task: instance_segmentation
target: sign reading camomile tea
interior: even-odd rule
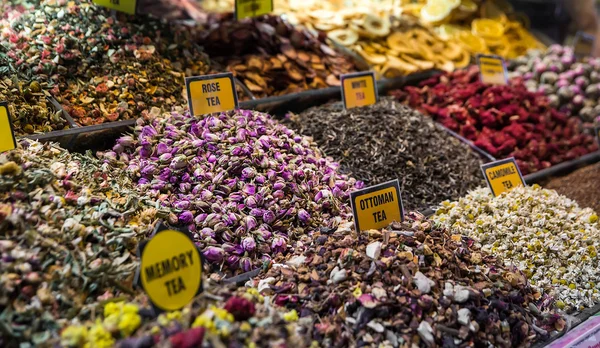
[[[508,83],[508,77],[507,73],[506,64],[503,58],[498,56],[490,55],[477,55],[477,62],[479,67],[480,75],[480,79],[482,83],[490,84],[507,85]]]
[[[504,192],[509,191],[517,187],[525,186],[525,183],[520,171],[514,158],[509,158],[481,165],[484,176],[493,195],[497,196]]]
[[[371,71],[367,72],[361,72],[341,75],[340,79],[341,81],[342,97],[345,109],[375,104],[378,100],[378,94],[376,81],[374,72]]]
[[[356,231],[359,232],[363,230],[386,228],[392,221],[403,221],[404,213],[398,179],[352,192],[351,193],[351,203]]]
[[[11,150],[16,148],[16,141],[12,124],[12,122],[7,102],[0,102],[0,153]]]
[[[138,272],[138,281],[141,285],[155,307],[163,311],[178,310],[190,303],[202,290],[202,260],[200,252],[190,236],[183,232],[159,225],[152,238],[141,245],[138,251],[140,258],[140,266]]]
[[[101,6],[122,12],[129,14],[136,14],[137,4],[137,0],[93,0],[94,4]]]

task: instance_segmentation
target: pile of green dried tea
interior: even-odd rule
[[[577,201],[580,206],[592,208],[596,213],[600,212],[600,185],[598,185],[598,173],[600,173],[600,163],[598,163],[578,170],[568,175],[550,180],[544,187],[555,190],[559,193]]]
[[[409,210],[418,209],[425,209],[447,199],[456,199],[483,183],[480,168],[480,159],[467,145],[454,138],[430,119],[415,111],[388,98],[384,98],[375,105],[344,110],[340,103],[312,108],[298,115],[291,115],[289,124],[301,133],[312,137],[319,147],[341,165],[341,170],[368,185],[376,184],[399,178],[404,206]]]
[[[532,284],[556,297],[558,306],[568,311],[575,311],[590,307],[600,302],[600,259],[597,254],[600,249],[600,225],[598,221],[598,215],[588,208],[581,209],[576,202],[553,191],[535,185],[531,187],[520,187],[494,198],[488,188],[477,189],[455,202],[443,202],[440,208],[432,218],[435,223],[451,228],[453,232],[463,234],[478,240],[483,250],[502,257],[506,265],[515,265],[526,274]]]
[[[57,337],[61,328],[71,319],[86,320],[94,316],[99,302],[140,293],[132,288],[134,274],[138,266],[136,254],[138,241],[149,235],[158,219],[168,217],[167,213],[145,204],[139,196],[128,189],[134,186],[122,172],[106,170],[100,161],[87,154],[71,154],[55,145],[24,141],[18,149],[0,155],[0,302],[3,313],[0,317],[0,346],[14,346],[27,342],[37,345],[52,337]]]
[[[27,11],[14,21],[2,20],[0,24],[2,42],[0,48],[23,79],[37,81],[48,89],[79,125],[88,125],[159,114],[161,110],[170,111],[172,106],[186,104],[183,94],[183,80],[185,76],[202,75],[209,70],[208,58],[194,42],[195,28],[182,25],[165,23],[147,16],[131,16],[121,15],[116,21],[107,9],[93,5],[90,0],[80,0],[65,2],[45,0],[32,11]]]

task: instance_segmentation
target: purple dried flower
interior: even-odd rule
[[[187,225],[193,222],[194,217],[191,211],[185,211],[178,215],[179,222],[182,224]]]
[[[208,246],[203,252],[203,254],[206,260],[213,263],[217,263],[222,261],[224,257],[225,253],[223,249],[218,247]]]
[[[309,213],[305,210],[304,209],[300,209],[298,212],[298,218],[301,222],[305,224],[309,221],[311,217]]]
[[[271,211],[269,210],[267,210],[263,212],[262,217],[264,222],[268,224],[272,223],[275,219],[276,218],[275,214]]]
[[[287,245],[286,240],[282,237],[274,237],[273,240],[271,244],[271,248],[274,253],[282,253],[286,251]]]
[[[252,252],[256,247],[256,243],[253,237],[247,237],[242,240],[242,244],[241,244],[245,251]]]

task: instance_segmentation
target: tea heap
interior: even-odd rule
[[[452,137],[444,130],[426,117],[415,111],[388,98],[384,98],[377,104],[345,111],[340,104],[335,104],[312,108],[300,114],[291,116],[291,125],[301,133],[313,137],[316,143],[324,150],[325,154],[340,162],[341,170],[369,185],[373,185],[398,178],[400,182],[404,207],[408,209],[425,209],[451,197],[457,198],[483,183],[478,156],[465,144]]]
[[[582,132],[580,120],[568,116],[550,107],[548,99],[541,95],[527,91],[526,87],[520,80],[511,80],[511,85],[487,85],[480,82],[478,68],[474,66],[466,70],[456,71],[450,74],[442,74],[422,82],[418,87],[409,86],[391,93],[399,100],[428,114],[443,125],[470,140],[496,158],[504,158],[514,156],[523,175],[540,170],[565,161],[577,158],[598,149],[596,141],[593,136]]]
[[[137,241],[152,232],[154,223],[162,214],[156,209],[147,207],[127,188],[133,186],[125,175],[114,171],[108,172],[101,168],[102,162],[88,155],[71,154],[54,145],[31,142],[22,148],[0,155],[0,301],[3,312],[0,323],[3,328],[0,342],[0,346],[12,346],[26,341],[36,345],[58,335],[60,328],[73,318],[84,320],[94,317],[98,302],[123,295],[133,294],[132,281],[138,263],[136,257]]]
[[[249,282],[264,295],[272,296],[274,303],[296,311],[302,319],[311,318],[309,334],[325,347],[354,346],[385,346],[390,347],[429,346],[491,346],[506,347],[528,346],[551,331],[564,329],[565,321],[551,311],[552,298],[543,297],[529,286],[525,277],[517,271],[501,265],[494,256],[482,251],[471,239],[451,234],[446,230],[435,228],[418,213],[408,213],[405,223],[394,223],[384,230],[371,230],[358,234],[351,229],[352,223],[342,224],[336,229],[322,229],[312,235],[303,236],[292,257],[275,259],[273,267],[263,275]]]
[[[484,251],[493,253],[502,257],[507,265],[516,265],[530,280],[532,284],[555,296],[559,307],[571,311],[584,309],[600,302],[600,270],[597,252],[600,248],[600,226],[598,222],[598,215],[588,208],[582,209],[573,201],[550,190],[542,189],[536,185],[532,187],[520,187],[494,198],[488,188],[475,190],[456,202],[444,202],[434,217],[434,221],[455,231],[478,240]]]
[[[86,125],[159,114],[161,109],[168,110],[174,105],[186,104],[182,94],[184,76],[205,74],[208,70],[208,60],[193,43],[193,29],[174,24],[170,25],[145,16],[130,17],[122,16],[115,22],[108,10],[91,4],[85,0],[72,1],[67,3],[47,0],[32,11],[27,12],[13,23],[4,21],[0,26],[4,28],[1,35],[4,49],[11,62],[27,80],[33,79],[50,88],[50,92],[79,124]]]
[[[598,163],[578,170],[568,175],[550,180],[544,187],[549,189],[556,190],[559,194],[564,195],[578,202],[579,206],[592,208],[595,212],[600,213],[600,186],[597,182],[597,176],[600,171],[600,163]]]
[[[346,73],[356,71],[357,67],[352,58],[329,46],[323,38],[315,36],[306,31],[294,27],[277,16],[265,16],[249,20],[235,21],[230,14],[210,16],[198,43],[203,46],[212,61],[222,66],[222,70],[229,70],[244,83],[257,98],[287,94],[310,89],[316,89],[340,85],[339,76]]]
[[[139,120],[134,135],[120,138],[112,151],[101,154],[109,165],[127,172],[132,179],[137,181],[141,193],[159,201],[163,207],[172,209],[177,213],[172,222],[186,226],[192,231],[208,262],[224,272],[247,271],[276,255],[288,252],[288,244],[313,229],[323,226],[334,227],[340,219],[349,215],[349,207],[344,202],[351,190],[363,184],[338,173],[336,164],[322,157],[307,139],[282,126],[265,114],[247,110],[237,110],[205,117],[201,119],[175,113],[148,121]]]

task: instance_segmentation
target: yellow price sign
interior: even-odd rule
[[[274,9],[273,0],[235,0],[235,18],[238,20],[245,18],[255,17],[271,13]]]
[[[93,0],[94,4],[122,12],[129,14],[136,14],[137,4],[137,0]]]
[[[351,193],[351,204],[353,212],[355,227],[358,232],[371,229],[378,229],[386,227],[393,221],[403,221],[404,213],[399,184],[398,179],[352,192]]]
[[[371,72],[361,72],[341,75],[341,79],[342,97],[345,109],[348,109],[356,107],[371,105],[378,102],[378,94],[376,81],[374,72],[370,71]]]
[[[228,111],[238,108],[238,98],[232,73],[223,73],[210,75],[191,77],[186,77],[185,81],[187,90],[188,100],[191,115],[196,116],[218,112]]]
[[[506,63],[502,57],[490,55],[477,55],[477,62],[479,67],[480,75],[480,79],[482,83],[491,84],[508,85],[508,79],[506,67]]]
[[[596,134],[599,147],[600,147],[600,125],[598,126],[596,126],[595,130]]]
[[[11,119],[10,113],[8,109],[8,102],[0,102],[0,152],[8,151],[16,148],[17,146]]]
[[[514,158],[509,158],[481,165],[481,167],[488,185],[494,196],[497,196],[504,192],[509,191],[517,187],[525,186],[525,183],[520,171]]]
[[[573,50],[576,55],[580,57],[586,57],[592,55],[593,48],[595,43],[595,38],[594,36],[581,31],[578,31],[575,36],[573,43]]]
[[[166,311],[178,310],[190,303],[202,290],[202,259],[199,251],[190,236],[183,232],[167,228],[160,224],[153,237],[142,245],[138,251],[141,260],[138,272],[138,280],[152,302],[158,309]]]

